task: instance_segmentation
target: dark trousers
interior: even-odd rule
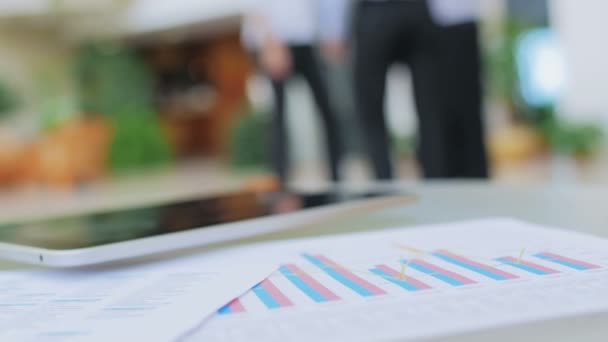
[[[341,157],[341,149],[337,121],[332,110],[326,84],[322,77],[320,67],[313,48],[309,46],[291,46],[290,50],[292,55],[293,65],[292,75],[300,75],[304,77],[311,89],[321,117],[326,141],[330,175],[332,181],[337,181],[339,177],[339,165]],[[285,99],[285,84],[289,79],[284,80],[272,80],[275,97],[275,108],[273,117],[272,152],[273,166],[283,185],[287,182],[289,174],[289,139],[286,126]]]
[[[413,81],[415,102],[419,121],[418,146],[418,156],[425,178],[488,178],[481,113],[480,51],[478,41],[478,28],[474,22],[449,26],[439,26],[432,20],[426,1],[420,0],[406,1],[362,2],[358,5],[355,27],[355,93],[360,117],[367,142],[369,156],[378,179],[392,179],[393,175],[390,154],[390,139],[386,125],[384,104],[386,75],[389,68],[395,62],[405,62],[410,68]]]

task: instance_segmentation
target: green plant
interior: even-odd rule
[[[504,21],[500,31],[488,39],[485,51],[485,56],[486,75],[491,96],[507,104],[508,109],[516,121],[524,122],[538,130],[543,136],[553,153],[586,157],[591,155],[597,151],[601,145],[603,138],[603,133],[599,125],[587,123],[571,123],[559,119],[555,113],[555,108],[551,106],[535,108],[528,105],[522,100],[519,82],[516,57],[517,43],[522,35],[528,31],[537,28],[538,25],[510,18]]]
[[[603,138],[603,133],[599,125],[584,123],[570,123],[553,117],[543,123],[540,127],[542,133],[553,151],[558,154],[569,155],[580,157],[588,157],[594,154],[600,148]]]
[[[269,146],[267,138],[270,131],[270,125],[267,119],[263,119],[267,116],[248,112],[241,116],[232,129],[230,136],[231,158],[232,165],[238,169],[265,168],[268,164],[269,160],[269,156],[268,152]]]
[[[99,43],[84,46],[79,54],[76,70],[76,75],[79,85],[81,110],[87,114],[102,115],[108,118],[113,128],[113,139],[110,147],[109,158],[110,167],[115,173],[142,168],[164,166],[172,162],[173,154],[168,141],[161,128],[157,112],[154,107],[154,86],[152,74],[144,61],[132,50],[123,46],[111,43]]]
[[[19,102],[16,95],[7,85],[0,81],[0,118],[8,115],[19,106]]]
[[[153,115],[154,86],[151,72],[141,58],[130,49],[113,43],[99,43],[85,46],[80,50],[77,61],[76,74],[80,92],[81,109],[88,113],[100,114],[111,118],[126,113],[148,114]]]
[[[62,67],[55,65],[51,65],[35,73],[34,80],[35,85],[36,103],[33,108],[39,115],[39,124],[42,131],[50,131],[74,119],[78,116],[78,110],[76,101],[71,94],[66,93],[65,76],[67,70]]]
[[[169,145],[157,120],[151,119],[151,114],[147,113],[125,113],[125,115],[117,116],[112,120],[114,132],[114,137],[110,146],[109,159],[111,169],[115,172],[122,172],[145,167],[157,167],[169,165],[173,159],[173,154]]]
[[[486,38],[486,44],[484,44],[484,62],[487,84],[487,88],[491,97],[500,101],[506,104],[508,109],[515,120],[531,121],[535,119],[527,109],[526,104],[522,101],[520,90],[516,56],[517,43],[520,38],[525,32],[538,27],[538,25],[513,18],[507,18],[502,24],[499,30]]]

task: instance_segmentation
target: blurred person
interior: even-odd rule
[[[358,110],[367,140],[369,156],[377,179],[393,179],[393,172],[390,155],[390,139],[386,124],[384,104],[386,76],[390,66],[396,62],[406,63],[411,71],[414,89],[414,96],[419,120],[418,139],[418,156],[425,178],[487,178],[488,174],[481,114],[480,47],[478,41],[478,2],[474,0],[360,0],[356,2],[353,31],[355,42],[355,94]]]
[[[339,181],[339,167],[342,151],[337,122],[329,97],[328,91],[315,50],[316,46],[320,44],[329,58],[341,59],[340,45],[335,43],[344,35],[344,26],[346,21],[343,17],[346,13],[341,6],[345,4],[340,0],[250,0],[250,11],[246,17],[243,27],[243,40],[246,46],[255,51],[257,59],[264,73],[270,78],[274,92],[274,110],[272,122],[272,157],[274,169],[283,187],[287,184],[289,173],[289,139],[286,126],[285,85],[295,75],[303,76],[311,90],[320,113],[326,140],[330,175],[332,181]]]

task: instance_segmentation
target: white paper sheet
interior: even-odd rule
[[[58,340],[97,341],[170,341],[178,338],[187,331],[195,327],[229,300],[242,294],[275,270],[274,263],[253,261],[246,249],[233,249],[227,251],[117,268],[96,268],[74,271],[33,271],[0,273],[0,341]]]
[[[434,226],[302,241],[275,247],[274,252],[296,251],[302,255],[292,260],[284,260],[282,268],[260,285],[223,309],[198,330],[188,336],[187,341],[325,341],[412,340],[441,337],[453,334],[525,322],[587,313],[608,311],[608,241],[594,237],[543,228],[515,221],[498,219],[466,223]]]

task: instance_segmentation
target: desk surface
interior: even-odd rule
[[[365,218],[343,219],[321,225],[305,227],[286,232],[277,233],[240,242],[240,243],[341,233],[443,222],[465,220],[499,216],[515,218],[535,223],[547,225],[608,237],[608,212],[605,208],[605,200],[608,196],[608,187],[600,186],[550,185],[513,187],[483,183],[438,182],[426,184],[402,184],[396,185],[406,191],[414,193],[419,197],[416,203],[404,207],[387,210],[371,215]],[[538,323],[504,329],[487,331],[455,337],[449,340],[460,341],[503,341],[535,339],[545,341],[589,340],[598,341],[605,341],[608,334],[608,314]],[[81,194],[74,198],[67,198],[66,212],[74,212],[68,202],[86,202],[86,196],[95,196],[95,194]],[[0,261],[0,269],[14,269],[22,266]],[[31,208],[41,208],[45,205],[33,203]],[[175,194],[167,194],[168,199],[180,198]]]

